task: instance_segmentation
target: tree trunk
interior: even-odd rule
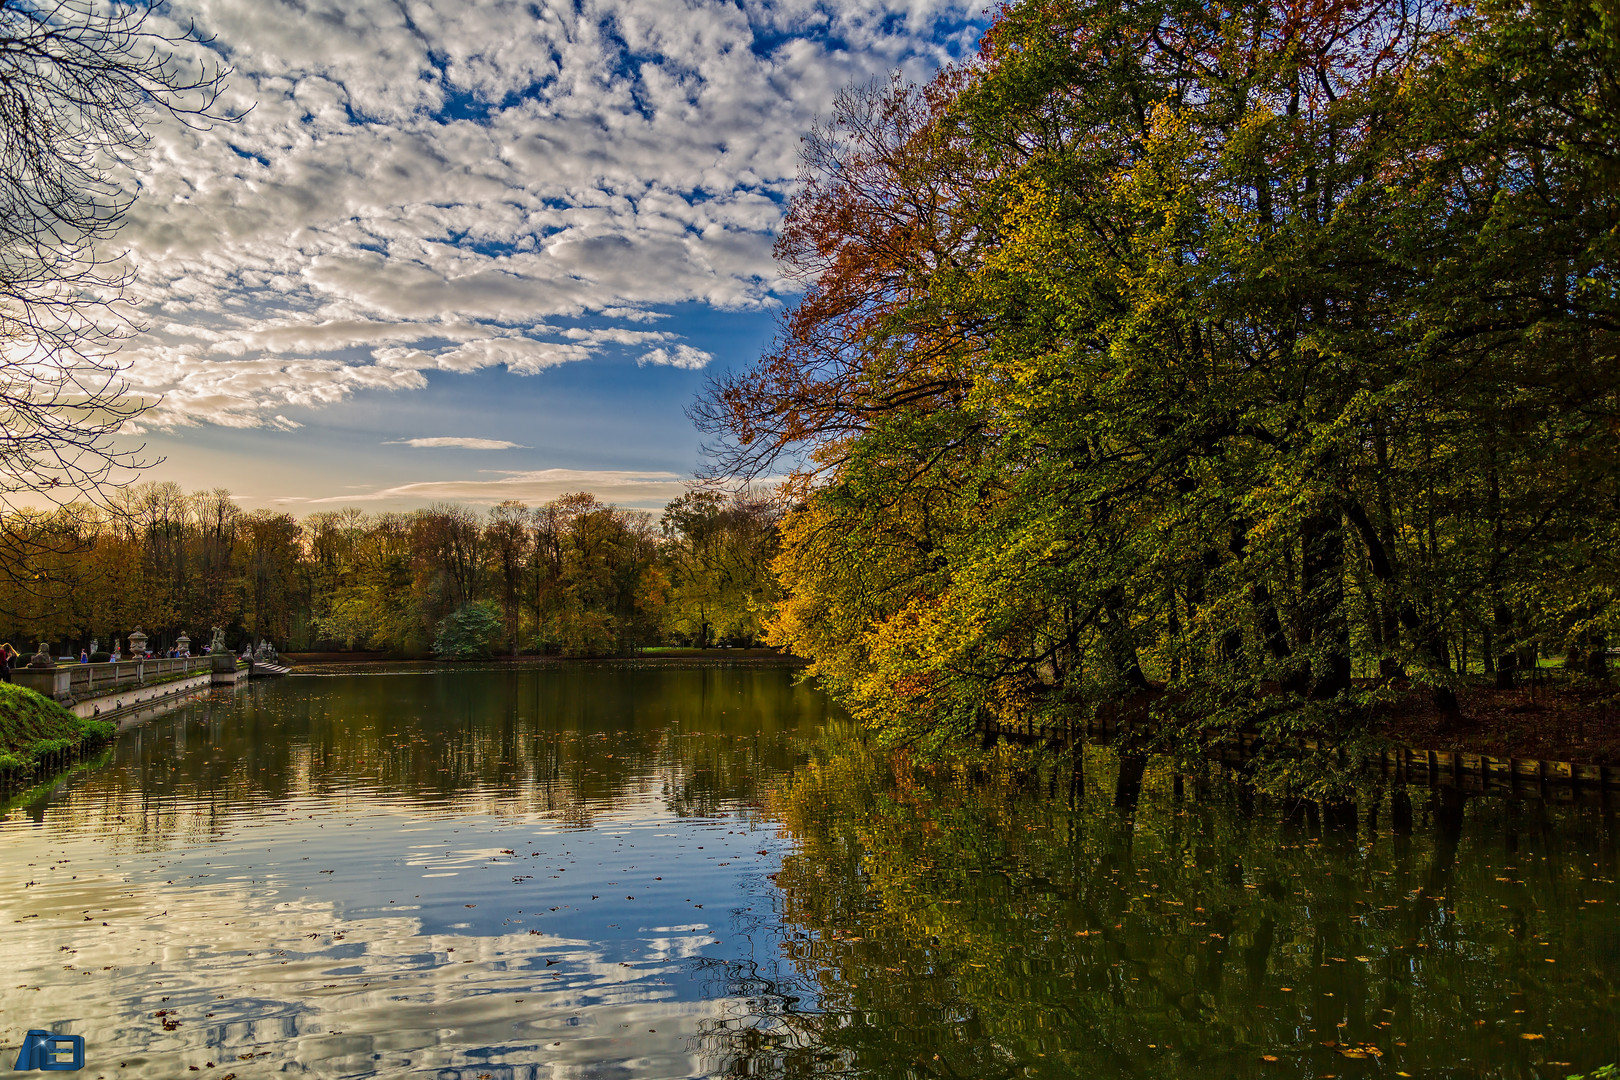
[[[1344,561],[1343,536],[1340,515],[1323,508],[1306,518],[1302,526],[1303,570],[1303,613],[1313,661],[1311,695],[1319,699],[1329,699],[1350,688],[1351,682],[1348,623],[1344,611]]]
[[[1513,640],[1513,621],[1511,609],[1499,600],[1494,604],[1493,617],[1495,632],[1496,664],[1495,685],[1498,690],[1510,690],[1515,688],[1517,679],[1518,653]]]
[[[1375,474],[1377,519],[1374,531],[1386,562],[1385,573],[1379,580],[1379,615],[1383,622],[1382,647],[1379,662],[1379,676],[1386,678],[1404,677],[1405,673],[1397,655],[1399,650],[1401,625],[1396,585],[1397,570],[1397,554],[1393,513],[1393,501],[1388,482],[1389,468],[1388,441],[1381,418],[1374,422],[1374,448],[1377,467]]]
[[[1606,638],[1602,633],[1593,633],[1588,638],[1589,647],[1585,658],[1584,673],[1587,678],[1603,681],[1608,681],[1609,671]]]
[[[1141,668],[1124,609],[1124,598],[1121,590],[1116,587],[1108,591],[1104,603],[1108,618],[1103,630],[1111,657],[1118,675],[1125,684],[1137,690],[1146,690],[1149,685]]]

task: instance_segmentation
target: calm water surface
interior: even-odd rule
[[[848,728],[820,694],[777,669],[615,666],[295,677],[201,700],[121,737],[106,759],[0,821],[0,917],[8,969],[0,986],[0,1043],[14,1048],[32,1026],[86,1036],[90,1077],[430,1076],[444,1078],[788,1076],[953,1077],[1557,1077],[1619,1057],[1620,905],[1613,810],[1499,798],[1431,806],[1421,791],[1411,836],[1392,829],[1389,798],[1355,830],[1326,828],[1281,806],[1239,807],[1225,785],[1182,786],[1152,768],[1136,806],[1116,807],[1112,754],[1092,751],[1080,790],[1058,776],[966,783],[843,752]]]

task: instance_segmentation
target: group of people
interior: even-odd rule
[[[13,672],[21,655],[10,643],[0,643],[0,682],[13,682]],[[173,646],[163,655],[167,658],[189,658],[194,654],[188,649],[182,650],[177,646]],[[93,662],[88,648],[82,648],[78,660],[82,665]],[[118,662],[125,658],[116,644],[109,656],[110,662]],[[154,655],[149,649],[144,655],[145,659],[154,659]]]
[[[0,644],[0,681],[11,683],[13,673],[21,654],[8,642]],[[172,646],[163,655],[167,658],[189,658],[194,655],[189,649],[183,650],[176,646]],[[93,662],[88,648],[82,648],[78,660],[82,665]],[[116,644],[109,656],[109,662],[118,662],[125,658]],[[149,650],[144,654],[144,659],[154,659],[154,653]],[[251,657],[251,646],[244,653],[244,659]]]

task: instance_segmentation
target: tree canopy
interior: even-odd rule
[[[1538,649],[1572,654],[1604,678],[1615,585],[1617,345],[1620,309],[1613,264],[1620,231],[1620,30],[1597,3],[1226,3],[1027,0],[1001,8],[977,58],[920,88],[898,83],[845,92],[832,122],[806,142],[805,175],[777,250],[807,292],[759,364],[715,381],[697,411],[724,471],[752,475],[795,463],[779,571],[786,596],[771,631],[894,741],[940,741],[989,718],[1148,704],[1162,723],[1204,742],[1240,727],[1356,735],[1378,693],[1407,679],[1431,686],[1443,708],[1459,675],[1481,667],[1508,685]]]

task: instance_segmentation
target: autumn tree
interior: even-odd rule
[[[623,653],[656,640],[661,632],[661,620],[666,588],[657,564],[657,547],[652,526],[645,515],[607,507],[588,494],[566,495],[542,510],[537,547],[543,567],[556,573],[541,585],[545,606],[537,627],[542,647],[549,646],[569,655],[597,655]]]
[[[262,510],[244,514],[241,521],[238,566],[243,594],[243,623],[254,641],[287,641],[296,604],[297,565],[302,555],[301,532],[299,524],[291,515]]]
[[[989,718],[1140,708],[1200,745],[1250,727],[1287,741],[1305,731],[1351,741],[1363,733],[1379,694],[1413,678],[1447,708],[1470,663],[1557,638],[1575,659],[1599,654],[1613,609],[1608,507],[1616,497],[1614,309],[1614,31],[1596,7],[1353,3],[1311,5],[1087,2],[1015,2],[1000,12],[976,60],[921,89],[897,85],[843,95],[833,124],[813,136],[777,254],[808,286],[774,349],[752,369],[719,378],[695,412],[715,440],[717,470],[750,477],[784,464],[794,469],[779,572],[787,594],[771,631],[894,740],[949,740]]]
[[[770,563],[777,553],[779,514],[772,502],[742,493],[728,494],[699,487],[667,505],[660,521],[663,536],[662,559],[669,579],[670,597],[666,620],[669,627],[703,649],[720,640],[751,646],[763,638],[763,620],[778,598]]]
[[[528,508],[520,502],[508,500],[500,503],[491,509],[485,529],[484,549],[490,553],[491,571],[499,593],[507,644],[511,654],[516,657],[521,649],[521,618],[527,562],[531,554],[532,534],[529,528]]]

